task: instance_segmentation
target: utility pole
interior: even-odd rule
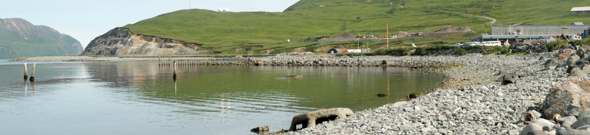
[[[188,9],[192,9],[192,0],[188,0]]]
[[[387,23],[386,25],[386,37],[385,35],[386,41],[386,47],[389,48],[390,48],[389,43],[389,27]]]

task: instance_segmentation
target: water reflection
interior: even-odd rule
[[[109,82],[108,87],[129,87],[138,89],[132,93],[141,95],[140,102],[174,102],[187,109],[181,112],[200,114],[204,112],[217,113],[229,112],[246,113],[291,112],[309,111],[316,108],[339,107],[348,107],[358,110],[375,107],[396,100],[405,98],[409,94],[423,91],[433,87],[442,79],[440,75],[410,71],[405,69],[398,69],[331,67],[250,67],[228,66],[207,67],[185,66],[179,66],[178,77],[180,78],[176,82],[172,80],[173,67],[167,66],[162,66],[157,63],[87,63],[91,76],[101,81]],[[303,79],[294,79],[286,78],[287,75],[300,75]],[[384,93],[388,96],[384,98],[376,97],[377,93]]]
[[[89,130],[94,134],[106,133],[100,130],[116,130],[125,132],[140,128],[146,130],[138,132],[144,134],[191,134],[198,130],[200,134],[245,134],[250,128],[260,125],[270,125],[275,128],[288,128],[290,117],[297,113],[319,108],[340,107],[347,107],[358,111],[379,106],[404,98],[411,93],[417,93],[434,87],[443,79],[442,75],[401,69],[330,67],[263,67],[179,65],[177,69],[178,81],[172,81],[173,67],[161,63],[139,62],[101,62],[99,63],[38,63],[37,83],[25,85],[22,79],[12,80],[13,76],[23,76],[19,63],[0,65],[0,101],[0,118],[11,123],[11,127],[0,127],[0,130],[16,134],[34,134],[26,130],[16,131],[18,129],[46,129],[51,134],[62,134],[59,129],[77,124],[82,120],[95,121],[94,127],[81,128],[71,132],[87,134]],[[32,105],[45,107],[25,108],[21,105]],[[34,123],[53,123],[50,125],[40,125]],[[375,96],[380,93],[388,95],[383,97]],[[38,116],[45,113],[49,118]],[[31,122],[22,122],[23,118]]]

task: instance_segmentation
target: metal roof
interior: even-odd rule
[[[490,35],[484,34],[483,36],[482,34],[482,39],[540,39],[549,38],[549,37],[541,35]]]
[[[573,12],[577,12],[590,11],[590,6],[585,6],[587,7],[574,7],[570,10]]]

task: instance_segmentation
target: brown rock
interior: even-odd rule
[[[562,49],[564,50],[560,50],[557,55],[558,56],[558,60],[563,61],[567,60],[571,55],[572,57],[572,53],[573,55],[576,51],[572,49]]]
[[[563,116],[577,116],[581,112],[587,111],[590,107],[590,80],[570,80],[551,89],[551,91],[546,98],[546,100],[544,101],[542,110],[545,118],[552,118],[556,114]]]
[[[582,67],[579,67],[575,66],[576,67],[572,67],[568,68],[567,72],[569,73],[569,76],[574,77],[583,77],[588,76],[586,75],[590,73],[590,67],[586,66]]]

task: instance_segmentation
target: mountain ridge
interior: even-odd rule
[[[79,55],[82,51],[82,47],[79,41],[68,35],[62,33],[48,26],[42,25],[36,25],[22,18],[0,18],[0,58],[9,58],[29,56],[49,56],[72,55]]]

